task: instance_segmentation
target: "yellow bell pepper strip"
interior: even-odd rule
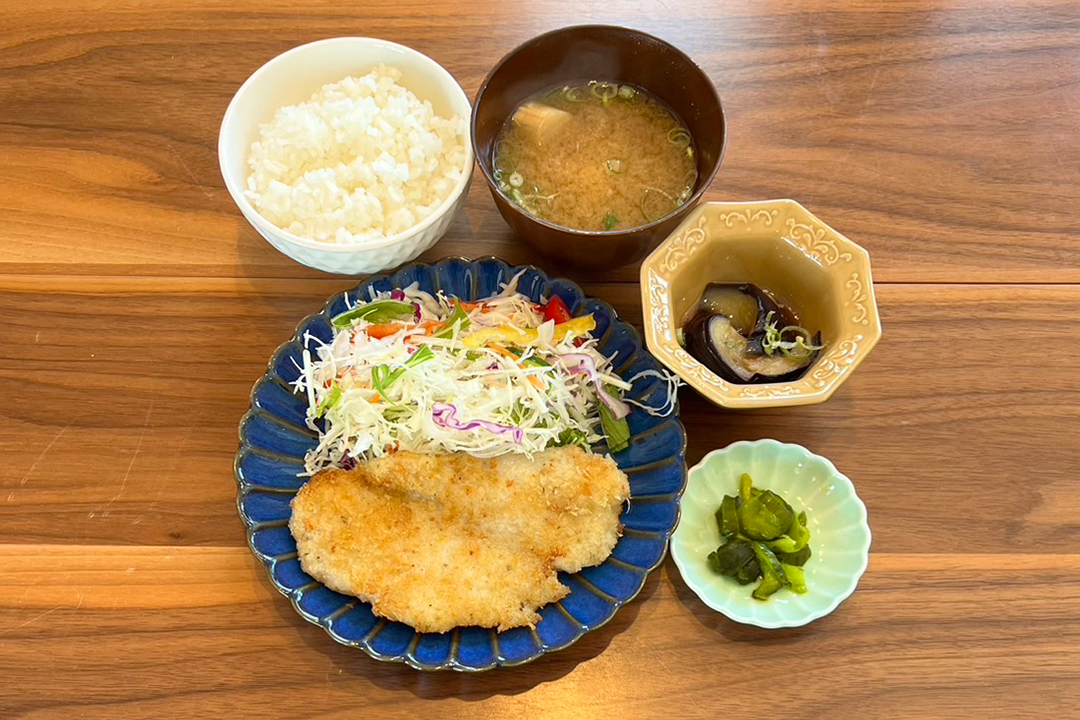
[[[475,332],[465,337],[462,341],[466,348],[479,348],[490,343],[510,344],[521,346],[527,346],[535,343],[539,338],[538,332],[534,330],[519,331],[507,326],[502,326],[495,328],[489,328]],[[577,336],[585,335],[595,329],[596,325],[595,319],[590,313],[554,326],[553,342],[558,343],[570,335]]]
[[[559,343],[568,336],[582,336],[586,335],[596,328],[596,323],[594,317],[590,314],[581,316],[555,326],[553,342]]]
[[[535,331],[519,332],[507,326],[501,326],[494,328],[487,328],[473,333],[463,338],[462,343],[467,348],[477,349],[489,344],[504,343],[510,343],[524,345],[537,339]]]

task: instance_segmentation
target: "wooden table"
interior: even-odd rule
[[[1078,718],[1080,698],[1080,382],[1076,370],[1080,333],[1080,9],[1074,0],[727,1],[553,2],[297,2],[8,0],[0,6],[0,497],[0,718],[402,717],[764,717],[773,674],[792,684],[784,718]],[[825,454],[853,479],[868,506],[875,539],[870,566],[856,594],[833,614],[800,630],[766,631],[730,623],[695,599],[669,560],[607,627],[532,665],[474,676],[419,673],[335,644],[279,597],[245,546],[231,471],[238,420],[270,353],[322,299],[356,282],[298,266],[269,247],[243,220],[222,185],[215,150],[219,120],[236,87],[261,63],[296,44],[334,35],[372,35],[406,43],[444,63],[472,96],[486,71],[510,48],[541,31],[578,22],[618,22],[659,34],[692,54],[716,80],[729,118],[730,147],[709,199],[795,198],[872,252],[885,339],[849,382],[825,405],[777,411],[721,412],[684,390],[690,461],[740,438],[776,437]],[[479,181],[446,239],[426,256],[498,254],[514,262],[539,260],[515,242]],[[636,267],[583,278],[585,287],[640,324]]]

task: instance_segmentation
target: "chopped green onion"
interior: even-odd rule
[[[589,87],[592,94],[606,104],[619,93],[618,87],[615,83],[591,81]]]
[[[680,127],[675,127],[670,130],[667,135],[667,138],[669,142],[680,147],[689,147],[691,141],[691,137],[688,131]]]
[[[696,168],[690,168],[684,176],[685,187],[679,195],[676,200],[678,206],[685,204],[693,194],[698,176]]]
[[[494,171],[500,174],[508,174],[514,171],[514,163],[511,157],[499,155],[494,158],[493,167]]]
[[[557,197],[559,193],[554,193],[548,196],[537,194],[522,195],[523,200],[528,201],[535,201],[539,200],[547,202],[553,201],[555,197]]]
[[[762,342],[762,347],[766,354],[771,356],[778,350],[791,359],[799,360],[808,358],[816,351],[823,349],[824,345],[818,345],[813,342],[813,338],[809,331],[800,326],[788,326],[778,329],[773,318],[775,311],[770,311],[766,317],[765,336]],[[794,340],[784,340],[785,333],[795,334]]]
[[[333,407],[340,401],[342,394],[340,386],[335,381],[330,390],[317,405],[315,409],[315,417],[322,417],[327,411]]]
[[[357,307],[335,316],[331,321],[333,326],[337,329],[344,329],[350,327],[355,320],[366,320],[372,323],[377,324],[414,316],[415,309],[412,304],[393,300],[380,300]]]
[[[610,213],[605,216],[603,223],[604,231],[610,231],[618,224],[618,218],[614,214]]]
[[[632,87],[628,85],[624,85],[618,88],[618,97],[625,100],[629,100],[634,98],[637,94],[637,91]]]
[[[516,188],[520,188],[524,183],[524,179],[522,175],[517,172],[513,172],[508,179],[510,186]]]
[[[564,86],[562,93],[563,98],[567,101],[573,103],[578,103],[583,102],[587,99],[585,96],[586,89],[582,86],[572,87]]]
[[[673,197],[665,191],[655,188],[649,188],[645,189],[640,205],[641,211],[647,222],[651,222],[670,213],[672,210],[676,209],[680,206]],[[654,217],[646,208],[646,204],[648,200],[650,193],[655,193],[665,198],[671,203],[672,209],[664,211]]]
[[[618,158],[614,158],[606,161],[606,166],[608,171],[614,174],[619,174],[625,171],[625,164],[623,160]]]

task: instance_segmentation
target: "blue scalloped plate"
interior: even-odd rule
[[[351,291],[333,296],[320,311],[301,321],[292,340],[276,349],[265,375],[253,386],[250,408],[241,420],[234,472],[238,485],[238,509],[253,553],[266,565],[271,581],[305,619],[324,628],[339,643],[360,648],[377,660],[402,662],[422,670],[478,671],[522,664],[565,647],[608,622],[616,611],[639,593],[648,574],[661,563],[679,516],[679,500],[686,483],[685,432],[677,413],[659,419],[637,409],[627,418],[633,435],[630,447],[612,456],[629,478],[632,498],[621,518],[625,529],[612,554],[603,564],[558,578],[572,590],[563,600],[541,608],[538,626],[501,631],[467,626],[442,634],[419,633],[407,625],[377,617],[368,603],[332,591],[303,572],[289,528],[290,501],[305,480],[298,477],[305,452],[316,444],[316,436],[305,427],[306,398],[292,394],[289,384],[297,378],[305,333],[327,341],[333,336],[329,318],[346,309],[346,299],[367,298],[368,289],[388,290],[418,282],[422,289],[475,301],[492,295],[519,270],[526,269],[518,289],[535,300],[557,293],[575,314],[593,313],[601,352],[614,358],[614,367],[624,378],[659,366],[630,324],[620,321],[610,304],[586,296],[576,284],[564,279],[553,279],[532,266],[513,267],[496,258],[448,258],[433,264],[410,264],[392,274],[371,277]],[[657,378],[643,378],[626,395],[653,405],[661,405],[666,388]]]

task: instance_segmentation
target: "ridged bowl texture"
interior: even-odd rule
[[[316,444],[316,435],[305,426],[306,397],[292,393],[290,385],[297,377],[306,334],[328,341],[332,336],[330,318],[346,309],[346,299],[368,298],[368,289],[389,290],[418,282],[421,289],[475,301],[493,295],[522,268],[519,290],[535,301],[557,294],[575,315],[594,314],[600,351],[614,358],[614,368],[623,378],[660,365],[643,347],[640,336],[605,302],[587,297],[577,285],[564,279],[553,279],[532,266],[513,267],[498,259],[447,258],[434,264],[411,264],[392,274],[370,277],[353,290],[330,298],[322,310],[302,320],[292,339],[277,349],[264,376],[253,386],[250,407],[240,423],[235,475],[238,486],[238,508],[254,555],[265,564],[271,581],[305,619],[324,628],[336,642],[359,648],[378,660],[403,662],[417,669],[475,671],[521,664],[565,647],[609,621],[619,609],[639,593],[648,574],[662,562],[671,533],[678,521],[679,499],[686,484],[685,433],[677,413],[657,418],[636,407],[628,419],[633,438],[630,446],[612,457],[629,478],[632,497],[621,517],[625,529],[611,556],[602,564],[559,579],[572,590],[564,599],[543,608],[537,628],[516,628],[502,632],[476,627],[463,627],[444,634],[418,633],[407,625],[376,617],[368,603],[331,591],[302,571],[288,526],[291,500],[305,480],[296,474],[302,470],[304,453]],[[656,407],[665,402],[666,384],[655,376],[636,381],[627,396]],[[607,452],[601,443],[595,451]]]
[[[856,494],[853,483],[828,460],[800,446],[767,439],[752,442],[742,441],[712,452],[691,469],[682,503],[681,521],[671,540],[671,554],[685,582],[708,606],[738,622],[768,628],[797,627],[829,614],[853,592],[867,567],[871,536],[865,505]],[[812,555],[804,568],[808,593],[799,596],[784,588],[764,602],[750,596],[757,583],[741,586],[733,579],[716,573],[707,565],[707,556],[721,544],[715,515],[724,495],[737,495],[739,479],[744,472],[750,474],[756,487],[778,493],[797,511],[806,511]]]

